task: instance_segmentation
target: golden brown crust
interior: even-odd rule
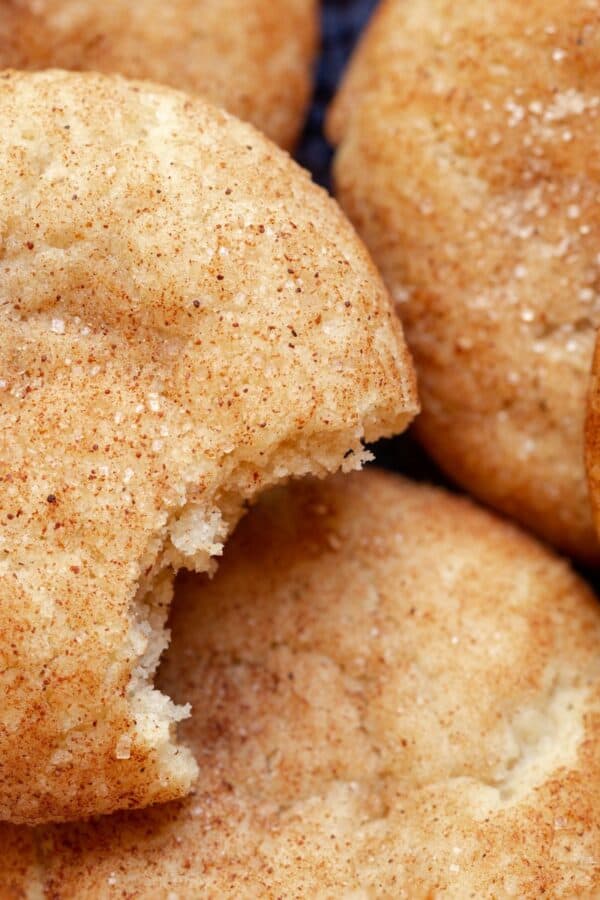
[[[206,571],[246,501],[265,485],[296,475],[357,466],[363,440],[402,430],[416,410],[413,370],[386,294],[370,260],[335,204],[283,153],[253,129],[203,103],[168,89],[98,75],[53,72],[0,77],[0,227],[1,243],[0,426],[0,703],[0,817],[18,821],[47,821],[142,805],[186,793],[195,767],[169,739],[179,712],[147,685],[164,641],[162,626],[169,602],[169,571],[182,565]]]
[[[597,338],[592,368],[592,372],[590,380],[587,401],[587,410],[585,428],[585,456],[587,476],[595,523],[598,534],[600,534],[600,342]]]
[[[191,92],[207,95],[208,99],[260,128],[271,138],[285,147],[292,147],[301,126],[309,97],[317,34],[317,0],[223,0],[145,0],[85,0],[0,0],[0,68],[31,69],[58,68],[118,73],[132,78],[147,79]]]
[[[193,701],[194,717],[183,726],[200,764],[196,794],[181,804],[41,832],[42,868],[46,894],[56,900],[122,897],[356,897],[555,898],[596,897],[600,888],[600,657],[600,614],[594,597],[566,565],[512,527],[452,496],[371,471],[347,478],[295,485],[261,499],[230,541],[215,580],[183,578],[173,620],[173,641],[160,677],[165,689]]]
[[[4,900],[40,900],[44,895],[44,878],[43,861],[38,852],[38,844],[35,831],[24,827],[12,826],[0,822],[0,846],[2,850],[2,861],[0,865],[0,897]]]
[[[442,467],[469,490],[578,557],[597,563],[600,555],[591,517],[583,463],[583,426],[586,390],[596,328],[600,323],[600,205],[598,201],[600,146],[600,22],[597,7],[583,0],[507,0],[501,3],[458,3],[447,0],[385,1],[354,61],[330,117],[329,129],[339,145],[335,169],[338,196],[372,251],[395,298],[415,357],[424,412],[415,427],[424,444]]]

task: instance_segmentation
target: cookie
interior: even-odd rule
[[[600,343],[597,339],[592,368],[592,375],[589,386],[585,434],[586,464],[589,488],[597,531],[600,535],[600,379]]]
[[[583,466],[585,399],[596,329],[600,324],[600,168],[600,25],[595,5],[582,0],[454,4],[448,0],[388,0],[382,4],[354,60],[330,115],[329,132],[339,146],[335,166],[336,194],[370,248],[395,299],[417,367],[423,411],[415,429],[425,448],[448,474],[477,497],[523,523],[550,542],[592,564],[600,560]]]
[[[600,609],[585,584],[560,560],[518,530],[460,498],[372,471],[319,483],[305,481],[263,497],[233,535],[215,579],[187,575],[179,585],[172,623],[173,639],[159,677],[164,689],[193,703],[193,715],[181,726],[201,769],[194,795],[180,804],[37,832],[39,869],[32,880],[41,895],[55,898],[142,897],[483,897],[593,897],[599,892],[600,814]]]
[[[165,800],[186,793],[197,771],[191,754],[174,741],[175,724],[188,712],[152,688],[152,675],[168,636],[163,628],[170,600],[173,572],[182,566],[207,571],[248,501],[264,486],[294,476],[356,468],[365,457],[362,443],[403,429],[417,410],[411,364],[387,296],[370,259],[336,205],[286,155],[254,130],[199,100],[171,90],[100,74],[9,73],[0,78],[1,320],[0,327],[0,693],[0,818],[29,823],[78,817]]]
[[[303,121],[312,83],[311,72],[317,40],[317,8],[315,0],[288,0],[274,4],[268,0],[172,0],[168,4],[157,0],[107,0],[86,0],[23,0],[0,3],[0,68],[31,69],[58,68],[118,73],[136,79],[149,79],[205,97],[258,127],[274,140],[287,147],[293,146]]]

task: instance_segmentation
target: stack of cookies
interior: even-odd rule
[[[0,900],[136,898],[592,898],[600,896],[600,606],[589,584],[560,553],[591,574],[600,558],[600,353],[593,350],[600,319],[600,11],[595,0],[468,3],[464,0],[383,0],[352,61],[328,115],[337,205],[291,158],[311,92],[319,13],[315,0],[138,0],[22,0],[0,8]],[[377,440],[402,433],[414,421],[414,436],[457,487],[453,493],[377,469]]]

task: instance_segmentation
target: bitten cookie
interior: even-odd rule
[[[317,35],[317,0],[183,0],[85,0],[0,0],[0,68],[30,69],[57,68],[118,73],[133,78],[148,79],[204,96],[257,126],[274,140],[288,148],[293,145],[302,124],[310,92]]]
[[[0,76],[0,512],[0,818],[31,822],[83,816],[178,797],[188,790],[197,772],[191,754],[174,741],[174,727],[188,711],[153,689],[152,675],[168,636],[163,627],[171,595],[172,573],[180,566],[206,571],[250,498],[264,486],[289,477],[357,467],[364,456],[361,442],[402,430],[417,410],[412,367],[387,296],[366,252],[336,206],[289,158],[252,128],[202,102],[172,90],[100,75],[51,72]]]
[[[263,497],[234,534],[215,580],[188,576],[182,581],[173,616],[173,640],[159,679],[165,690],[193,704],[193,717],[181,726],[198,759],[200,775],[194,795],[181,804],[36,832],[38,860],[28,883],[55,900],[123,897],[168,898],[388,897],[393,898],[591,898],[600,892],[600,609],[587,587],[566,565],[521,532],[461,499],[384,474],[371,471],[320,483],[303,482]],[[15,879],[27,877],[28,846],[22,847]]]
[[[330,117],[329,132],[339,145],[334,171],[339,199],[371,249],[396,300],[417,365],[423,411],[416,428],[425,448],[448,473],[471,492],[577,557],[597,564],[600,552],[592,521],[583,462],[585,398],[596,330],[600,321],[600,23],[597,5],[583,0],[546,0],[460,3],[449,0],[389,0],[383,3],[349,71]]]

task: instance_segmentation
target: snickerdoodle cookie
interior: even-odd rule
[[[592,521],[583,462],[585,399],[596,329],[600,323],[600,21],[597,4],[581,0],[545,0],[461,3],[450,0],[388,0],[382,4],[349,71],[329,120],[330,133],[339,146],[335,168],[338,197],[370,248],[396,301],[417,366],[423,410],[416,427],[421,441],[444,470],[473,493],[579,558],[598,563],[600,552]]]
[[[363,458],[362,441],[403,430],[416,411],[413,372],[389,299],[368,256],[336,205],[287,156],[253,129],[199,100],[168,89],[101,75],[53,72],[0,76],[0,527],[0,818],[29,822],[78,817],[184,795],[196,775],[192,755],[174,741],[175,723],[188,713],[152,687],[152,676],[167,637],[163,627],[170,600],[173,571],[181,566],[206,571],[249,500],[264,486],[291,476],[355,468]]]
[[[393,898],[592,898],[600,892],[600,610],[586,586],[559,559],[513,527],[448,494],[371,471],[319,483],[305,481],[262,498],[232,537],[215,580],[188,576],[181,583],[173,618],[173,637],[159,681],[165,690],[193,704],[193,717],[181,726],[201,769],[195,794],[181,803],[103,819],[95,824],[48,828],[34,834],[12,830],[13,869],[3,875],[57,900],[123,897],[170,898],[388,897]]]

